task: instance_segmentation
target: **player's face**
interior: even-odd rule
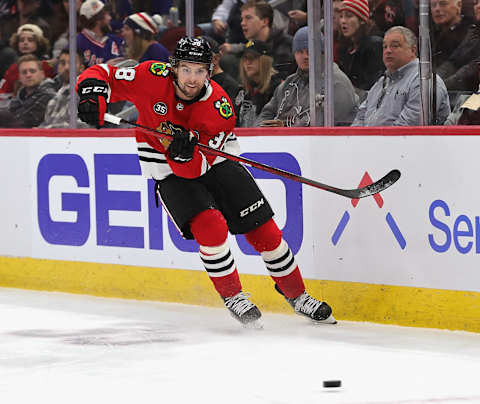
[[[175,92],[181,99],[189,100],[193,99],[199,95],[208,77],[208,69],[206,64],[180,61],[176,70],[177,82],[175,86]]]
[[[19,35],[18,40],[18,49],[21,54],[27,54],[35,52],[37,49],[37,43],[35,37],[33,33],[24,32]]]

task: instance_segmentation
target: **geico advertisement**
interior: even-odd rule
[[[476,190],[478,137],[472,136],[394,136],[334,136],[284,137],[244,137],[240,139],[244,156],[339,188],[356,188],[373,182],[394,168],[399,168],[403,175],[395,185],[380,194],[359,200],[352,200],[256,169],[250,169],[275,210],[275,218],[297,258],[303,274],[309,278],[476,291],[480,290],[478,255],[480,251],[480,193]],[[57,139],[24,139],[3,140],[2,175],[14,197],[1,201],[6,231],[2,237],[2,254],[156,267],[203,270],[195,242],[183,240],[165,212],[154,205],[153,181],[142,178],[133,138]],[[230,242],[240,273],[266,274],[263,263],[242,236],[230,236]],[[12,157],[16,150],[29,150],[29,164]],[[4,174],[16,169],[18,178]]]

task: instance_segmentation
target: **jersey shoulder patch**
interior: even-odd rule
[[[169,64],[162,62],[152,62],[148,68],[149,72],[155,76],[163,77],[167,77],[169,75],[170,71],[170,64]]]
[[[221,98],[214,101],[214,107],[219,113],[222,118],[227,119],[228,119],[233,116],[233,109],[229,101],[226,97],[222,96]]]

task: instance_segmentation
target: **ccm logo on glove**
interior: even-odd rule
[[[81,94],[86,94],[93,93],[98,94],[107,95],[108,91],[108,89],[103,85],[101,86],[95,86],[85,87],[81,88]]]

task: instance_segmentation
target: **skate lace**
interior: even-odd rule
[[[250,295],[246,293],[241,292],[236,295],[231,297],[225,298],[225,303],[226,307],[233,311],[239,316],[243,315],[247,311],[256,306],[248,300]]]
[[[305,292],[296,300],[295,305],[295,311],[304,313],[308,315],[312,314],[313,313],[321,306],[322,302],[312,297]]]

